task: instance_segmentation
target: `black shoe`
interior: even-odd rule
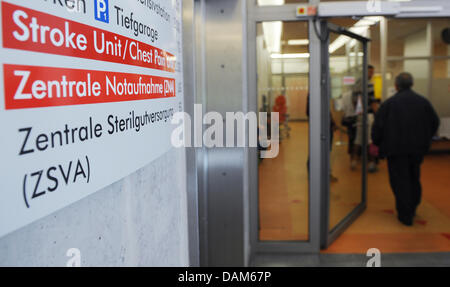
[[[406,217],[398,216],[399,221],[403,224],[407,226],[412,226],[413,224],[413,219],[409,217]]]

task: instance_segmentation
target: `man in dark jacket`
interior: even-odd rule
[[[439,118],[429,101],[412,90],[413,78],[410,73],[402,73],[396,77],[395,82],[397,93],[392,97],[383,103],[376,114],[372,130],[372,139],[374,144],[379,146],[381,156],[387,157],[390,182],[391,187],[395,196],[398,219],[405,225],[412,225],[416,209],[421,200],[420,168],[424,156],[429,150],[432,138],[435,134],[439,126]]]

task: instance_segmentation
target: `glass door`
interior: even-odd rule
[[[310,203],[308,178],[309,140],[308,94],[309,90],[309,34],[307,21],[263,21],[256,23],[256,93],[257,110],[268,114],[266,123],[260,124],[260,128],[266,129],[270,137],[271,126],[270,117],[271,112],[279,112],[279,152],[276,157],[263,159],[258,156],[257,163],[257,231],[255,243],[261,251],[278,248],[284,248],[291,251],[308,251],[310,244]]]
[[[322,206],[324,211],[321,226],[321,247],[326,248],[366,209],[366,183],[368,148],[368,139],[370,135],[367,112],[368,100],[367,94],[368,87],[367,38],[353,33],[341,27],[323,21],[321,24],[323,33],[321,49],[322,53],[322,111],[323,119],[328,118],[322,124],[323,139],[330,145],[324,145],[322,153],[325,155],[322,176],[327,182],[322,191]]]

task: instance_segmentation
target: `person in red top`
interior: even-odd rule
[[[284,123],[286,119],[287,108],[286,104],[286,100],[284,96],[283,95],[279,95],[275,100],[275,105],[273,108],[273,112],[278,112],[279,114],[280,123]]]

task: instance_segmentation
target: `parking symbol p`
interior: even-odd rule
[[[108,0],[95,0],[94,5],[95,5],[94,9],[95,15],[95,19],[102,22],[109,23],[109,9]]]

